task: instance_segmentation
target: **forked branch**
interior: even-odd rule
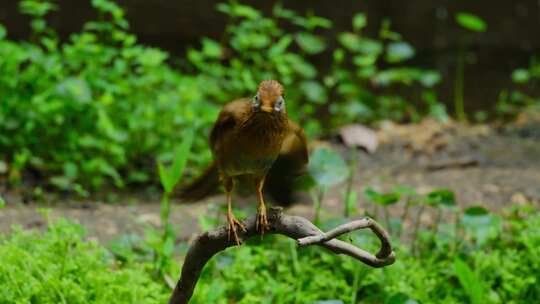
[[[372,267],[382,267],[392,264],[395,260],[388,233],[376,222],[368,217],[342,225],[325,233],[304,217],[283,215],[282,208],[271,208],[268,212],[270,229],[267,233],[281,234],[296,240],[300,246],[318,245],[328,249],[336,254],[344,254],[356,259]],[[215,230],[204,232],[195,239],[185,258],[180,278],[169,301],[169,304],[187,304],[191,298],[202,269],[211,257],[229,247],[236,246],[236,242],[228,237],[228,229],[224,226]],[[370,228],[381,241],[381,249],[374,255],[351,244],[334,238],[345,233],[364,228]],[[238,237],[243,241],[260,234],[255,229],[256,216],[245,219],[246,231],[238,231]]]

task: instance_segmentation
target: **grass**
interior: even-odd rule
[[[410,246],[395,239],[397,259],[395,264],[382,269],[372,269],[349,258],[335,255],[316,247],[298,249],[294,241],[278,236],[265,236],[263,240],[256,239],[238,248],[233,248],[213,258],[204,270],[191,303],[324,303],[377,303],[532,303],[540,297],[540,232],[540,215],[534,208],[512,207],[503,220],[505,228],[482,244],[475,241],[474,230],[466,229],[458,247],[453,249],[453,242],[446,237],[453,228],[446,229],[443,224],[433,239],[430,230],[422,230],[418,254],[413,254]],[[94,241],[85,241],[83,228],[65,219],[50,223],[45,231],[24,231],[18,228],[0,239],[0,303],[164,303],[170,292],[164,280],[156,275],[149,248],[142,239],[121,245],[116,244],[112,251]],[[375,250],[377,245],[367,232],[358,232],[345,238],[364,248]],[[168,274],[177,279],[180,260],[176,259]],[[176,247],[176,254],[185,252],[185,243]]]

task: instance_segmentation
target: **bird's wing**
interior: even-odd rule
[[[246,116],[248,111],[251,110],[250,101],[243,99],[231,102],[224,106],[219,115],[210,132],[210,146],[214,152],[219,144],[219,141],[224,139],[226,134],[234,130],[237,125],[241,122],[242,118]]]
[[[303,167],[307,164],[309,159],[308,154],[307,139],[305,134],[302,128],[296,123],[289,119],[288,124],[289,131],[285,138],[280,152],[280,156],[285,156],[292,159],[296,162],[298,167]]]

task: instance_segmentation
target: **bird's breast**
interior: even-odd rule
[[[224,172],[231,176],[247,174],[263,174],[268,171],[276,159],[280,151],[286,132],[286,126],[281,124],[281,120],[267,120],[261,119],[258,121],[252,121],[244,124],[226,137],[221,140],[225,141],[220,145],[220,150],[215,153],[221,168]]]

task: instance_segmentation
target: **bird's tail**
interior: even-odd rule
[[[214,193],[218,190],[220,183],[219,174],[216,163],[212,161],[212,163],[202,174],[189,184],[179,190],[175,196],[181,200],[187,202],[192,201],[196,201],[201,200],[210,195]]]

